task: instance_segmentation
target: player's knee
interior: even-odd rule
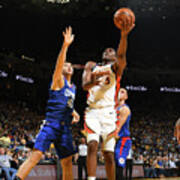
[[[98,142],[96,141],[90,141],[88,144],[88,155],[89,153],[92,154],[97,153],[98,147]]]
[[[103,152],[106,163],[110,164],[114,164],[114,153],[112,152]]]
[[[29,159],[29,162],[32,164],[37,164],[42,157],[43,153],[43,152],[40,151],[35,149],[35,151],[34,149]]]

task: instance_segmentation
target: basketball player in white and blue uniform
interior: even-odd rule
[[[116,172],[116,180],[123,180],[123,168],[124,168],[126,164],[126,160],[129,153],[131,149],[132,143],[132,141],[130,137],[130,132],[129,128],[131,117],[131,111],[129,107],[125,102],[128,98],[127,90],[123,88],[120,88],[118,97],[119,101],[119,103],[117,109],[117,123],[116,121],[117,126],[116,130],[117,136],[117,140],[115,148],[115,154]]]
[[[112,48],[108,48],[103,52],[102,59],[102,64],[98,64],[94,62],[90,61],[85,65],[85,69],[83,73],[82,84],[84,90],[88,91],[88,95],[87,102],[88,106],[85,112],[85,131],[87,135],[88,151],[87,160],[88,180],[95,180],[96,178],[97,157],[98,145],[101,137],[103,141],[102,149],[105,161],[105,165],[107,177],[108,180],[115,180],[115,173],[114,152],[115,142],[114,133],[116,129],[116,120],[117,120],[115,108],[117,97],[118,92],[120,87],[120,80],[123,74],[123,72],[126,66],[127,36],[134,27],[134,25],[130,26],[126,22],[121,30],[121,38],[117,52]]]
[[[72,28],[68,27],[63,33],[64,39],[63,45],[57,60],[56,67],[53,75],[52,82],[49,92],[49,98],[47,104],[46,114],[46,118],[37,136],[33,151],[31,155],[20,167],[16,175],[16,179],[24,180],[27,176],[33,167],[38,163],[42,156],[45,151],[49,149],[51,143],[54,143],[56,150],[60,160],[63,172],[63,180],[73,180],[72,169],[72,155],[76,152],[76,148],[73,146],[71,128],[71,122],[79,122],[79,116],[74,109],[74,103],[76,87],[71,83],[71,78],[73,73],[73,69],[71,63],[66,62],[66,55],[68,48],[74,39],[74,35],[72,33]]]

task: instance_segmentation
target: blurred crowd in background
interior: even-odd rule
[[[173,176],[177,176],[177,169],[180,168],[180,150],[177,143],[175,138],[173,136],[174,125],[175,121],[171,112],[155,113],[150,113],[145,115],[143,111],[142,113],[137,113],[135,114],[131,123],[131,135],[133,142],[132,150],[133,154],[133,164],[144,164],[145,177]],[[33,111],[28,107],[26,103],[21,101],[15,102],[7,102],[3,101],[5,102],[0,102],[0,164],[2,167],[1,157],[5,155],[9,157],[8,158],[9,164],[11,168],[17,169],[22,162],[28,157],[38,132],[43,119],[44,119],[44,115],[41,115],[37,112]],[[40,163],[57,163],[57,158],[53,144],[50,147],[49,151],[45,153]],[[80,142],[80,138],[84,136],[83,135],[81,126],[78,124],[72,127],[74,139],[74,143],[78,146]],[[98,154],[98,164],[104,164],[103,154],[99,151]],[[169,169],[173,169],[176,171],[169,171]],[[78,162],[74,161],[75,165]]]

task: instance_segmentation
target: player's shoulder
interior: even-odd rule
[[[129,106],[127,104],[125,107],[125,111],[129,116],[131,114],[131,110]]]
[[[96,62],[92,61],[88,61],[85,65],[85,69],[91,69],[96,66]]]
[[[131,112],[130,108],[127,104],[123,104],[123,105],[119,107],[119,111],[130,114]]]
[[[129,106],[130,105],[125,104],[124,106],[127,110],[127,111],[131,112],[131,110]]]
[[[128,108],[129,110],[130,108],[130,106],[129,105],[125,103],[124,106]]]

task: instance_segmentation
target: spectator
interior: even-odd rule
[[[84,168],[86,178],[87,180],[87,169],[86,165],[87,149],[86,140],[83,136],[80,140],[80,143],[78,147],[78,157],[76,157],[76,159],[78,158],[77,162],[78,164],[78,179],[81,180],[82,180],[82,173]]]
[[[156,178],[157,176],[156,171],[154,166],[155,164],[154,165],[154,160],[152,158],[148,157],[147,157],[145,158],[144,159],[144,177],[147,178]]]
[[[156,171],[158,177],[165,177],[166,175],[166,174],[163,164],[163,158],[160,156],[158,156],[155,161],[155,165]]]
[[[132,179],[132,175],[133,163],[133,152],[132,148],[131,148],[127,157],[126,164],[126,178],[127,180],[131,180]]]
[[[169,160],[169,165],[170,171],[169,172],[169,176],[171,176],[171,177],[176,175],[175,171],[176,171],[177,166],[176,166],[174,157],[171,157]]]
[[[0,138],[0,144],[1,144],[7,147],[11,144],[11,140],[7,133],[3,133],[5,134]]]
[[[17,170],[13,168],[11,168],[11,166],[10,162],[12,159],[13,158],[5,153],[5,149],[4,147],[0,147],[0,166],[5,173],[6,178],[7,180],[11,180],[15,177],[16,173]],[[11,174],[12,172],[12,176]]]

